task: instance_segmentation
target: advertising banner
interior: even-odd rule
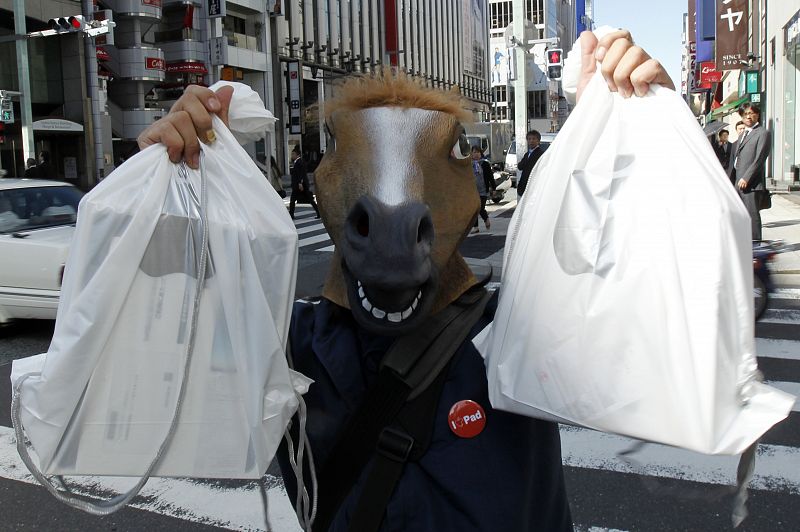
[[[696,0],[696,32],[697,54],[697,61],[701,62],[714,60],[715,20],[715,2],[719,0]]]
[[[164,59],[156,57],[145,57],[145,68],[149,70],[156,70],[165,71],[166,68]]]
[[[739,69],[746,64],[748,49],[748,31],[747,27],[748,13],[748,0],[717,0],[716,35],[716,65],[718,70],[730,70]]]
[[[702,62],[700,68],[700,83],[705,84],[717,83],[721,81],[723,73],[720,71],[716,70],[714,61],[709,61],[705,62]]]
[[[513,57],[510,49],[505,48],[505,42],[503,37],[493,37],[490,41],[491,51],[492,49],[491,59],[490,78],[492,87],[506,85],[509,81],[509,70],[511,66],[510,62]]]

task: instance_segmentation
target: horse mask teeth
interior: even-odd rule
[[[396,334],[417,327],[430,312],[436,312],[454,300],[476,282],[457,248],[469,230],[480,206],[470,162],[451,156],[452,148],[462,130],[463,111],[458,96],[425,88],[404,74],[385,71],[382,76],[350,79],[340,89],[340,95],[326,102],[328,130],[334,138],[315,172],[316,192],[323,221],[335,245],[335,252],[323,292],[324,297],[351,310],[361,326],[383,334]]]

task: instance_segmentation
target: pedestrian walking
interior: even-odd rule
[[[39,159],[39,164],[36,166],[37,170],[38,177],[42,179],[53,179],[56,177],[50,164],[50,157],[48,152],[42,151],[44,152],[40,152]]]
[[[317,220],[320,216],[319,210],[310,187],[304,161],[302,159],[299,146],[296,144],[292,151],[291,183],[292,188],[290,199],[289,212],[292,219],[294,219],[295,207],[296,202],[305,203],[309,203],[315,211]]]
[[[277,163],[272,156],[269,168],[266,164],[266,155],[259,155],[254,161],[256,165],[270,184],[274,190],[278,193],[281,198],[287,197],[283,187],[280,171],[277,168]]]
[[[723,128],[718,134],[717,140],[714,144],[714,150],[720,163],[727,173],[729,168],[732,144],[728,140],[729,136],[729,132]]]
[[[525,191],[531,173],[535,165],[543,153],[540,143],[541,139],[541,134],[535,130],[529,130],[526,135],[526,140],[528,148],[525,154],[518,164],[518,168],[521,172],[520,180],[517,185],[517,189],[518,197],[521,198]]]
[[[760,124],[760,109],[756,104],[744,103],[739,111],[745,127],[743,134],[738,140],[733,162],[732,179],[743,202],[751,217],[752,240],[761,240],[762,232],[760,212],[761,204],[767,194],[765,179],[765,162],[770,153],[771,145],[771,136],[769,131]]]
[[[734,188],[736,185],[733,174],[734,164],[734,157],[737,152],[738,148],[738,143],[742,138],[745,127],[743,120],[739,120],[735,125],[735,129],[737,136],[737,140],[731,143],[731,148],[729,162],[726,172]]]
[[[471,148],[473,172],[481,204],[479,214],[483,220],[487,231],[491,226],[488,214],[485,207],[488,198],[494,191],[494,181],[493,172],[491,166],[484,156],[484,153],[480,146],[476,145]],[[479,232],[478,218],[476,217],[473,228],[471,232],[475,233]]]
[[[24,172],[24,178],[34,178],[38,177],[37,161],[33,158],[28,158],[26,162],[26,169]]]

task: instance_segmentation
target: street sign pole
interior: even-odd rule
[[[35,157],[35,148],[32,125],[31,91],[30,82],[28,52],[28,43],[26,39],[18,39],[15,44],[20,98],[21,129],[23,148],[23,161]],[[25,19],[25,0],[13,0],[15,30],[16,36],[25,36],[27,31]]]
[[[516,154],[524,153],[526,148],[525,135],[528,129],[527,90],[528,83],[527,74],[527,56],[525,48],[519,50],[514,55],[516,62],[516,77],[514,81],[514,127],[516,142]],[[512,2],[512,13],[513,35],[520,42],[525,42],[525,24],[526,18],[524,1]]]

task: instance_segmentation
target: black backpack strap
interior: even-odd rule
[[[417,398],[406,403],[397,416],[397,422],[381,431],[376,447],[376,451],[349,525],[349,532],[373,532],[379,529],[384,517],[388,503],[404,471],[406,462],[419,460],[427,451],[434,431],[437,409],[448,371],[441,371],[433,383]]]
[[[421,456],[419,445],[413,450],[415,441],[424,442],[426,451],[432,428],[435,411],[444,377],[437,386],[430,386],[443,374],[443,370],[466,337],[488,302],[489,295],[483,288],[469,291],[455,302],[432,317],[427,325],[411,334],[397,339],[384,357],[377,380],[368,391],[359,408],[343,430],[334,447],[319,478],[318,514],[313,527],[315,531],[326,531],[342,502],[351,490],[369,459],[375,454],[378,469],[389,467],[386,461],[400,463],[399,471],[394,465],[385,478],[395,477],[393,481],[371,488],[365,487],[364,492],[382,493],[381,498],[370,503],[359,500],[358,506],[369,504],[381,519],[396,483],[402,474],[403,466],[413,451]],[[390,429],[409,399],[416,409],[430,412],[431,420],[424,428],[401,432],[397,427]],[[381,477],[379,471],[369,477]]]

